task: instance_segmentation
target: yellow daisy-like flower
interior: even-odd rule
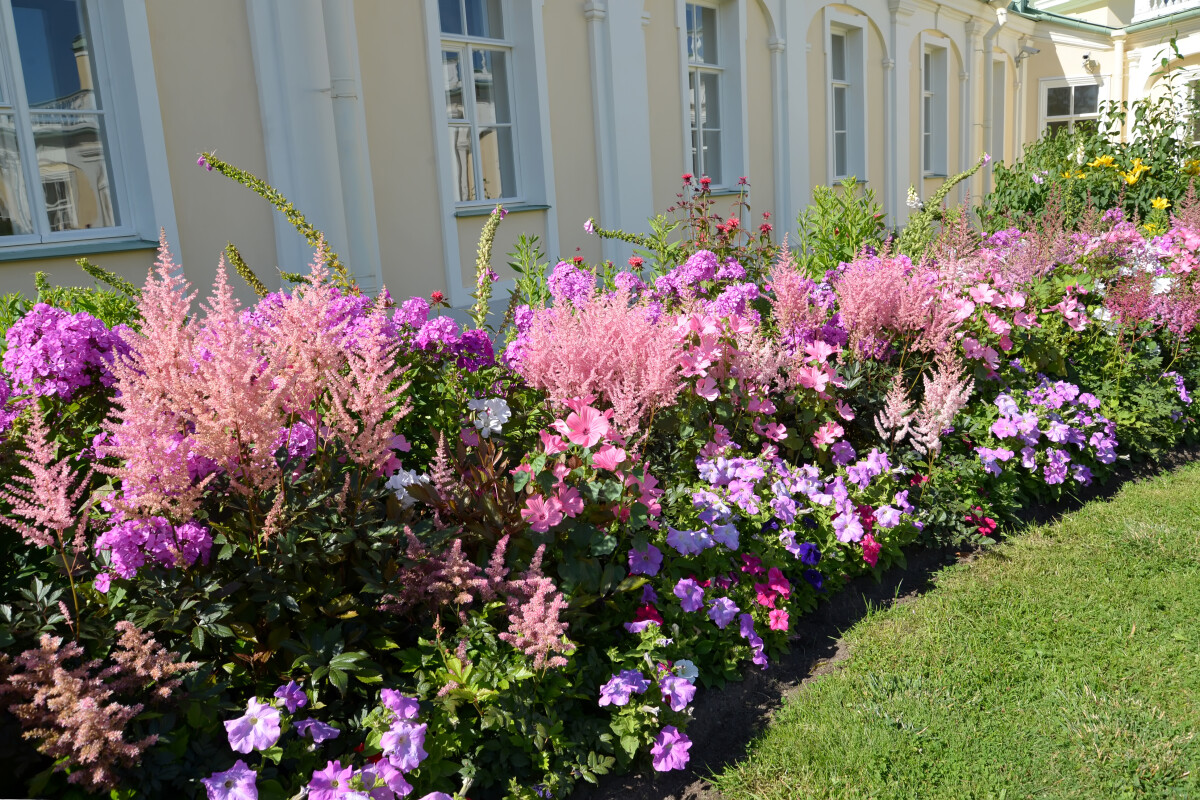
[[[1169,200],[1164,197],[1157,197],[1151,200],[1152,207],[1157,210],[1166,210],[1171,205]]]
[[[1115,163],[1113,156],[1105,154],[1105,155],[1100,156],[1087,164],[1087,166],[1092,168],[1103,167],[1113,167]]]

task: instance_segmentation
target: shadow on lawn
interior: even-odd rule
[[[907,567],[888,571],[879,583],[868,577],[857,578],[810,614],[796,620],[789,652],[771,663],[768,671],[750,669],[741,682],[728,684],[722,689],[700,689],[694,703],[694,717],[686,732],[693,743],[688,769],[666,773],[654,773],[647,765],[642,771],[603,777],[598,786],[581,784],[571,796],[572,800],[718,800],[722,797],[704,779],[745,758],[748,744],[769,725],[771,714],[804,685],[834,670],[850,653],[840,634],[865,617],[869,608],[879,609],[910,601],[931,589],[941,568],[974,557],[981,549],[913,547],[906,553]],[[1160,474],[1200,458],[1200,448],[1188,448],[1166,453],[1160,460],[1121,467],[1105,484],[1083,488],[1073,496],[1053,505],[1029,507],[1020,517],[1028,524],[1045,524],[1094,500],[1111,498],[1126,482]]]

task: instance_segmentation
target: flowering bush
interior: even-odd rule
[[[10,427],[3,503],[13,564],[0,597],[0,724],[24,745],[14,756],[14,780],[50,793],[70,782],[92,792],[199,797],[565,797],[574,785],[619,768],[683,769],[691,758],[688,728],[698,691],[771,664],[804,613],[855,576],[883,573],[914,543],[994,541],[1026,505],[1050,501],[1107,475],[1117,463],[1195,438],[1190,394],[1200,377],[1195,338],[1200,206],[1185,198],[1160,237],[1111,210],[1080,226],[974,233],[962,217],[828,261],[831,244],[773,251],[726,220],[713,227],[702,182],[681,241],[653,240],[655,263],[593,269],[572,259],[543,266],[530,239],[517,252],[523,271],[501,334],[486,327],[490,243],[503,212],[493,213],[484,230],[471,326],[442,313],[444,298],[365,298],[315,231],[313,264],[292,288],[272,293],[236,258],[233,264],[260,296],[249,308],[236,303],[223,267],[209,300],[200,310],[165,245],[128,318],[110,322],[47,305],[33,307],[9,329],[2,410]],[[206,154],[204,163],[283,203],[268,187]]]

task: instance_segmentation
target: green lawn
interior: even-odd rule
[[[747,759],[715,779],[727,800],[782,798],[1047,798],[1200,797],[1200,464],[1125,488],[1111,501],[1093,503],[1053,525],[1029,530],[972,562],[946,570],[933,590],[918,599],[869,616],[847,632],[852,654],[843,668],[805,687],[778,713],[770,729],[751,748]]]

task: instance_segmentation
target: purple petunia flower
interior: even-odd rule
[[[201,781],[206,789],[208,800],[257,800],[258,796],[256,781],[257,773],[239,758],[232,767],[226,771],[213,773],[210,777]]]
[[[657,575],[663,560],[663,553],[655,546],[649,543],[645,550],[630,549],[628,556],[630,574],[653,576]]]
[[[821,553],[819,548],[816,544],[809,542],[805,542],[800,545],[799,550],[800,550],[799,557],[802,563],[813,567],[821,561]]]
[[[337,738],[340,734],[340,730],[323,722],[310,718],[294,722],[294,726],[299,734],[303,736],[307,735],[316,743]]]
[[[667,771],[684,768],[689,760],[689,750],[692,744],[690,740],[673,726],[665,726],[657,737],[651,751],[653,768],[657,771]]]
[[[250,699],[245,713],[242,717],[224,722],[231,748],[236,752],[249,753],[253,750],[265,750],[275,745],[280,737],[280,712],[269,704],[259,702],[256,696]]]
[[[696,692],[696,688],[693,684],[682,677],[672,675],[662,678],[659,682],[659,687],[663,698],[667,700],[670,707],[673,711],[683,711],[692,700]]]
[[[416,769],[428,755],[423,746],[426,734],[427,724],[415,724],[401,720],[393,723],[388,732],[383,735],[380,742],[384,755],[394,767],[406,772]]]
[[[685,612],[693,612],[699,610],[703,605],[703,588],[693,579],[681,579],[675,586],[674,593],[681,601],[681,606]]]
[[[275,691],[274,696],[282,701],[288,713],[294,714],[298,708],[301,708],[307,705],[308,699],[305,693],[296,681],[292,680],[288,684],[281,686]]]
[[[639,670],[624,670],[615,675],[605,684],[601,688],[599,706],[610,705],[624,706],[628,704],[632,693],[642,694],[649,688],[650,682]]]
[[[708,615],[720,629],[724,629],[740,611],[737,605],[730,599],[725,597],[715,599],[711,604]]]
[[[354,770],[349,766],[342,768],[340,761],[329,761],[325,769],[314,773],[308,787],[308,800],[337,800],[351,793],[350,783]]]
[[[833,462],[838,465],[845,465],[855,458],[856,453],[852,445],[844,441],[840,441],[832,445],[831,449]]]
[[[418,718],[419,713],[419,702],[414,698],[407,697],[392,689],[383,689],[380,694],[382,704],[396,714],[397,718],[406,720]]]

